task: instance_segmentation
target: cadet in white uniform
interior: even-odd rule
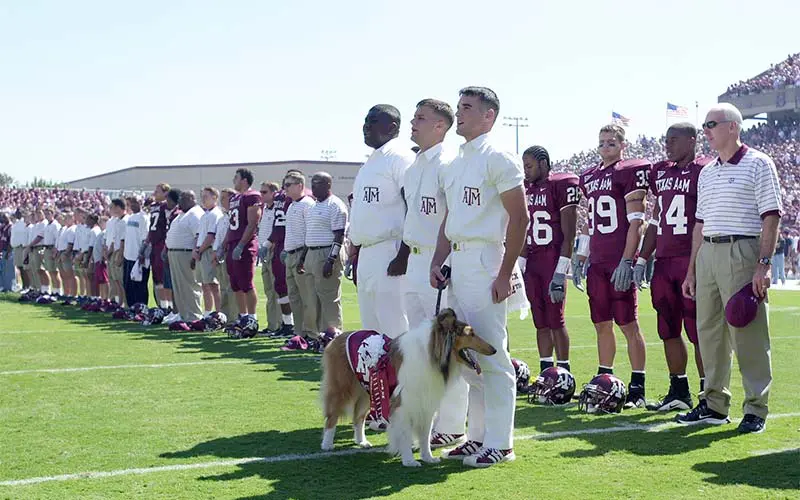
[[[499,102],[493,90],[481,87],[468,87],[461,90],[457,114],[457,133],[467,140],[449,167],[441,170],[440,183],[447,200],[447,212],[430,270],[432,287],[442,278],[440,268],[450,254],[452,271],[448,300],[458,316],[470,324],[481,337],[497,349],[497,353],[491,356],[478,355],[483,374],[466,369],[462,371],[469,384],[469,395],[467,443],[442,453],[442,458],[463,459],[465,465],[482,468],[515,459],[513,448],[513,429],[515,398],[515,374],[507,347],[506,317],[507,309],[506,299],[512,294],[511,276],[523,245],[528,219],[523,188],[523,168],[519,158],[496,147],[489,134],[499,111]]]
[[[442,140],[454,122],[453,110],[447,103],[433,99],[426,99],[419,102],[412,123],[411,139],[421,148],[415,160],[405,173],[403,191],[407,209],[403,230],[403,240],[410,250],[407,271],[407,287],[405,297],[409,327],[413,328],[434,318],[438,292],[429,286],[431,261],[435,250],[440,227],[444,219],[446,204],[444,193],[439,185],[440,169],[446,168],[452,157],[443,150]],[[463,440],[466,417],[468,386],[462,377],[455,377],[450,383],[431,436],[431,448],[437,448],[455,444]],[[442,296],[441,308],[447,307],[446,295]]]
[[[357,281],[358,298],[362,328],[375,330],[393,338],[408,330],[408,323],[404,306],[405,284],[405,275],[409,250],[402,242],[405,205],[401,191],[405,172],[415,158],[409,144],[397,139],[401,119],[399,111],[391,105],[375,105],[367,114],[363,128],[364,142],[375,150],[359,171],[354,182],[350,237],[352,244],[360,247]]]

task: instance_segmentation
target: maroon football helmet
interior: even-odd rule
[[[572,374],[566,368],[555,366],[547,368],[540,373],[533,385],[533,389],[529,395],[529,401],[552,405],[562,405],[570,402],[576,390],[576,383]]]
[[[515,371],[516,379],[517,394],[527,394],[531,391],[530,381],[531,373],[528,364],[522,360],[514,358],[511,359]]]
[[[579,409],[588,413],[618,413],[622,411],[626,398],[626,386],[619,378],[611,374],[598,374],[589,383],[585,385],[579,397]]]

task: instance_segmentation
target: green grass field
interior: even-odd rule
[[[484,470],[472,470],[451,462],[409,470],[379,449],[368,452],[353,449],[349,421],[341,424],[334,453],[319,451],[322,420],[317,400],[320,375],[318,355],[280,352],[278,341],[263,339],[232,341],[221,334],[173,333],[162,327],[143,327],[60,306],[19,305],[8,295],[0,304],[0,498],[208,498],[341,499],[382,497],[438,499],[443,498],[800,498],[800,349],[800,292],[772,292],[771,297],[774,381],[767,432],[760,435],[739,436],[735,424],[712,428],[669,425],[672,416],[636,410],[613,416],[590,416],[579,413],[574,405],[565,409],[533,406],[519,398],[516,414],[516,462]],[[571,287],[566,317],[573,344],[571,362],[579,386],[588,381],[596,367],[595,340],[585,297]],[[640,315],[648,345],[647,390],[651,399],[666,391],[667,378],[661,346],[655,331],[655,314],[644,295]],[[532,323],[514,318],[509,321],[512,355],[539,367]],[[355,293],[348,282],[344,297],[346,329],[359,327]],[[629,372],[622,335],[618,335],[617,371],[627,383]],[[733,368],[734,419],[739,419],[742,390],[737,368]],[[385,435],[367,434],[374,446],[385,445]],[[696,390],[697,376],[693,367],[689,370],[692,387]]]

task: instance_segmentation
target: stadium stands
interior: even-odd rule
[[[796,53],[788,56],[785,60],[773,65],[767,70],[760,74],[747,80],[743,80],[730,86],[725,94],[730,95],[746,95],[784,88],[790,86],[796,86],[800,87],[800,53]]]

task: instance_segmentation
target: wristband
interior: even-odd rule
[[[640,265],[644,266],[647,264],[648,260],[641,257],[638,257],[636,264],[636,265]]]
[[[645,214],[642,212],[632,212],[627,214],[627,219],[630,223],[634,220],[640,220],[644,221],[645,219]]]
[[[556,273],[563,274],[567,274],[570,268],[571,264],[571,259],[562,255],[558,260],[558,263],[556,269]]]
[[[339,257],[342,246],[340,243],[334,242],[331,247],[331,250],[328,257],[329,260],[335,260]]]

